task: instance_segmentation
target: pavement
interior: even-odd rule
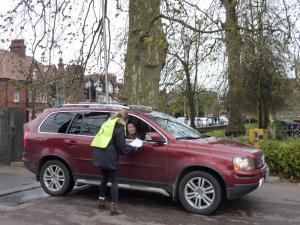
[[[35,176],[35,175],[26,169],[22,166],[16,165],[18,166],[12,166],[0,165],[0,197],[14,193],[41,187],[40,183],[36,181]]]
[[[286,182],[281,182],[279,178],[270,176],[269,183],[265,184],[260,188],[240,199],[233,200],[224,202],[214,215],[208,216],[202,216],[196,215],[186,212],[180,204],[167,197],[152,193],[126,190],[119,190],[120,202],[121,209],[125,211],[125,214],[113,217],[109,215],[109,210],[102,211],[96,208],[96,203],[98,192],[98,187],[91,187],[87,186],[78,188],[74,190],[66,196],[62,197],[51,197],[46,194],[35,180],[35,176],[23,167],[16,167],[0,166],[0,188],[2,195],[0,198],[0,225],[27,225],[38,224],[36,225],[72,224],[109,225],[113,224],[126,225],[172,225],[177,224],[188,225],[238,225],[242,224],[265,225],[289,225],[300,224],[300,185]]]
[[[3,196],[23,191],[39,188],[41,187],[40,182],[36,181],[35,177],[36,176],[21,165],[17,164],[14,166],[0,165],[0,197]],[[268,183],[276,183],[280,182],[280,181],[279,177],[274,176],[270,176],[268,180]]]

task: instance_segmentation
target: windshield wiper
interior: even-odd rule
[[[176,140],[183,139],[191,140],[194,139],[198,139],[202,137],[200,136],[196,137],[190,136],[183,136],[181,137],[177,137]]]

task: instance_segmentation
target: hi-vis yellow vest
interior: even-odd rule
[[[93,140],[91,144],[92,147],[102,148],[106,148],[112,138],[114,129],[116,123],[119,118],[114,118],[116,119],[109,119],[105,122],[102,125],[100,129]]]

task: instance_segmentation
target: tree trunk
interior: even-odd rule
[[[160,0],[145,1],[135,0],[129,0],[129,24],[128,41],[125,62],[124,87],[125,101],[130,104],[145,105],[156,107],[158,107],[159,101],[159,89],[160,73],[165,63],[167,46],[166,38],[162,28],[161,20],[156,20],[151,28],[150,26],[154,18],[160,14]]]
[[[261,128],[266,129],[267,129],[267,128],[269,124],[269,115],[268,108],[264,101],[263,100],[262,107],[262,124]]]
[[[262,128],[262,115],[263,117],[262,110],[262,98],[261,81],[261,72],[259,70],[259,66],[257,65],[256,73],[258,74],[257,83],[257,90],[256,94],[257,102],[257,111],[258,127],[261,128]]]
[[[225,133],[226,136],[237,136],[245,133],[245,129],[243,125],[242,111],[240,105],[241,97],[240,99],[241,93],[240,95],[241,80],[239,76],[241,76],[240,62],[241,48],[241,39],[240,32],[238,28],[238,22],[236,10],[236,0],[221,0],[221,2],[224,6],[226,11],[225,32],[225,40],[227,52],[228,62],[228,81],[229,85],[228,96],[229,119],[229,123]]]
[[[257,101],[257,112],[258,126],[260,128],[262,128],[262,105],[260,97]]]
[[[188,99],[188,104],[190,112],[190,117],[191,127],[195,128],[195,115],[194,98],[195,96],[193,91],[192,88],[190,73],[189,71],[188,64],[185,65],[185,70],[187,82],[186,87],[186,91]]]

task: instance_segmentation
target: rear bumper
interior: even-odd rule
[[[25,168],[29,170],[31,172],[35,174],[36,174],[37,170],[37,167],[31,164],[27,161],[24,160],[24,164]]]
[[[267,167],[268,168],[264,171],[263,175],[258,182],[249,184],[236,184],[231,188],[227,188],[227,197],[228,199],[232,199],[239,198],[247,194],[260,187],[263,183],[267,181],[269,176],[269,168]]]

